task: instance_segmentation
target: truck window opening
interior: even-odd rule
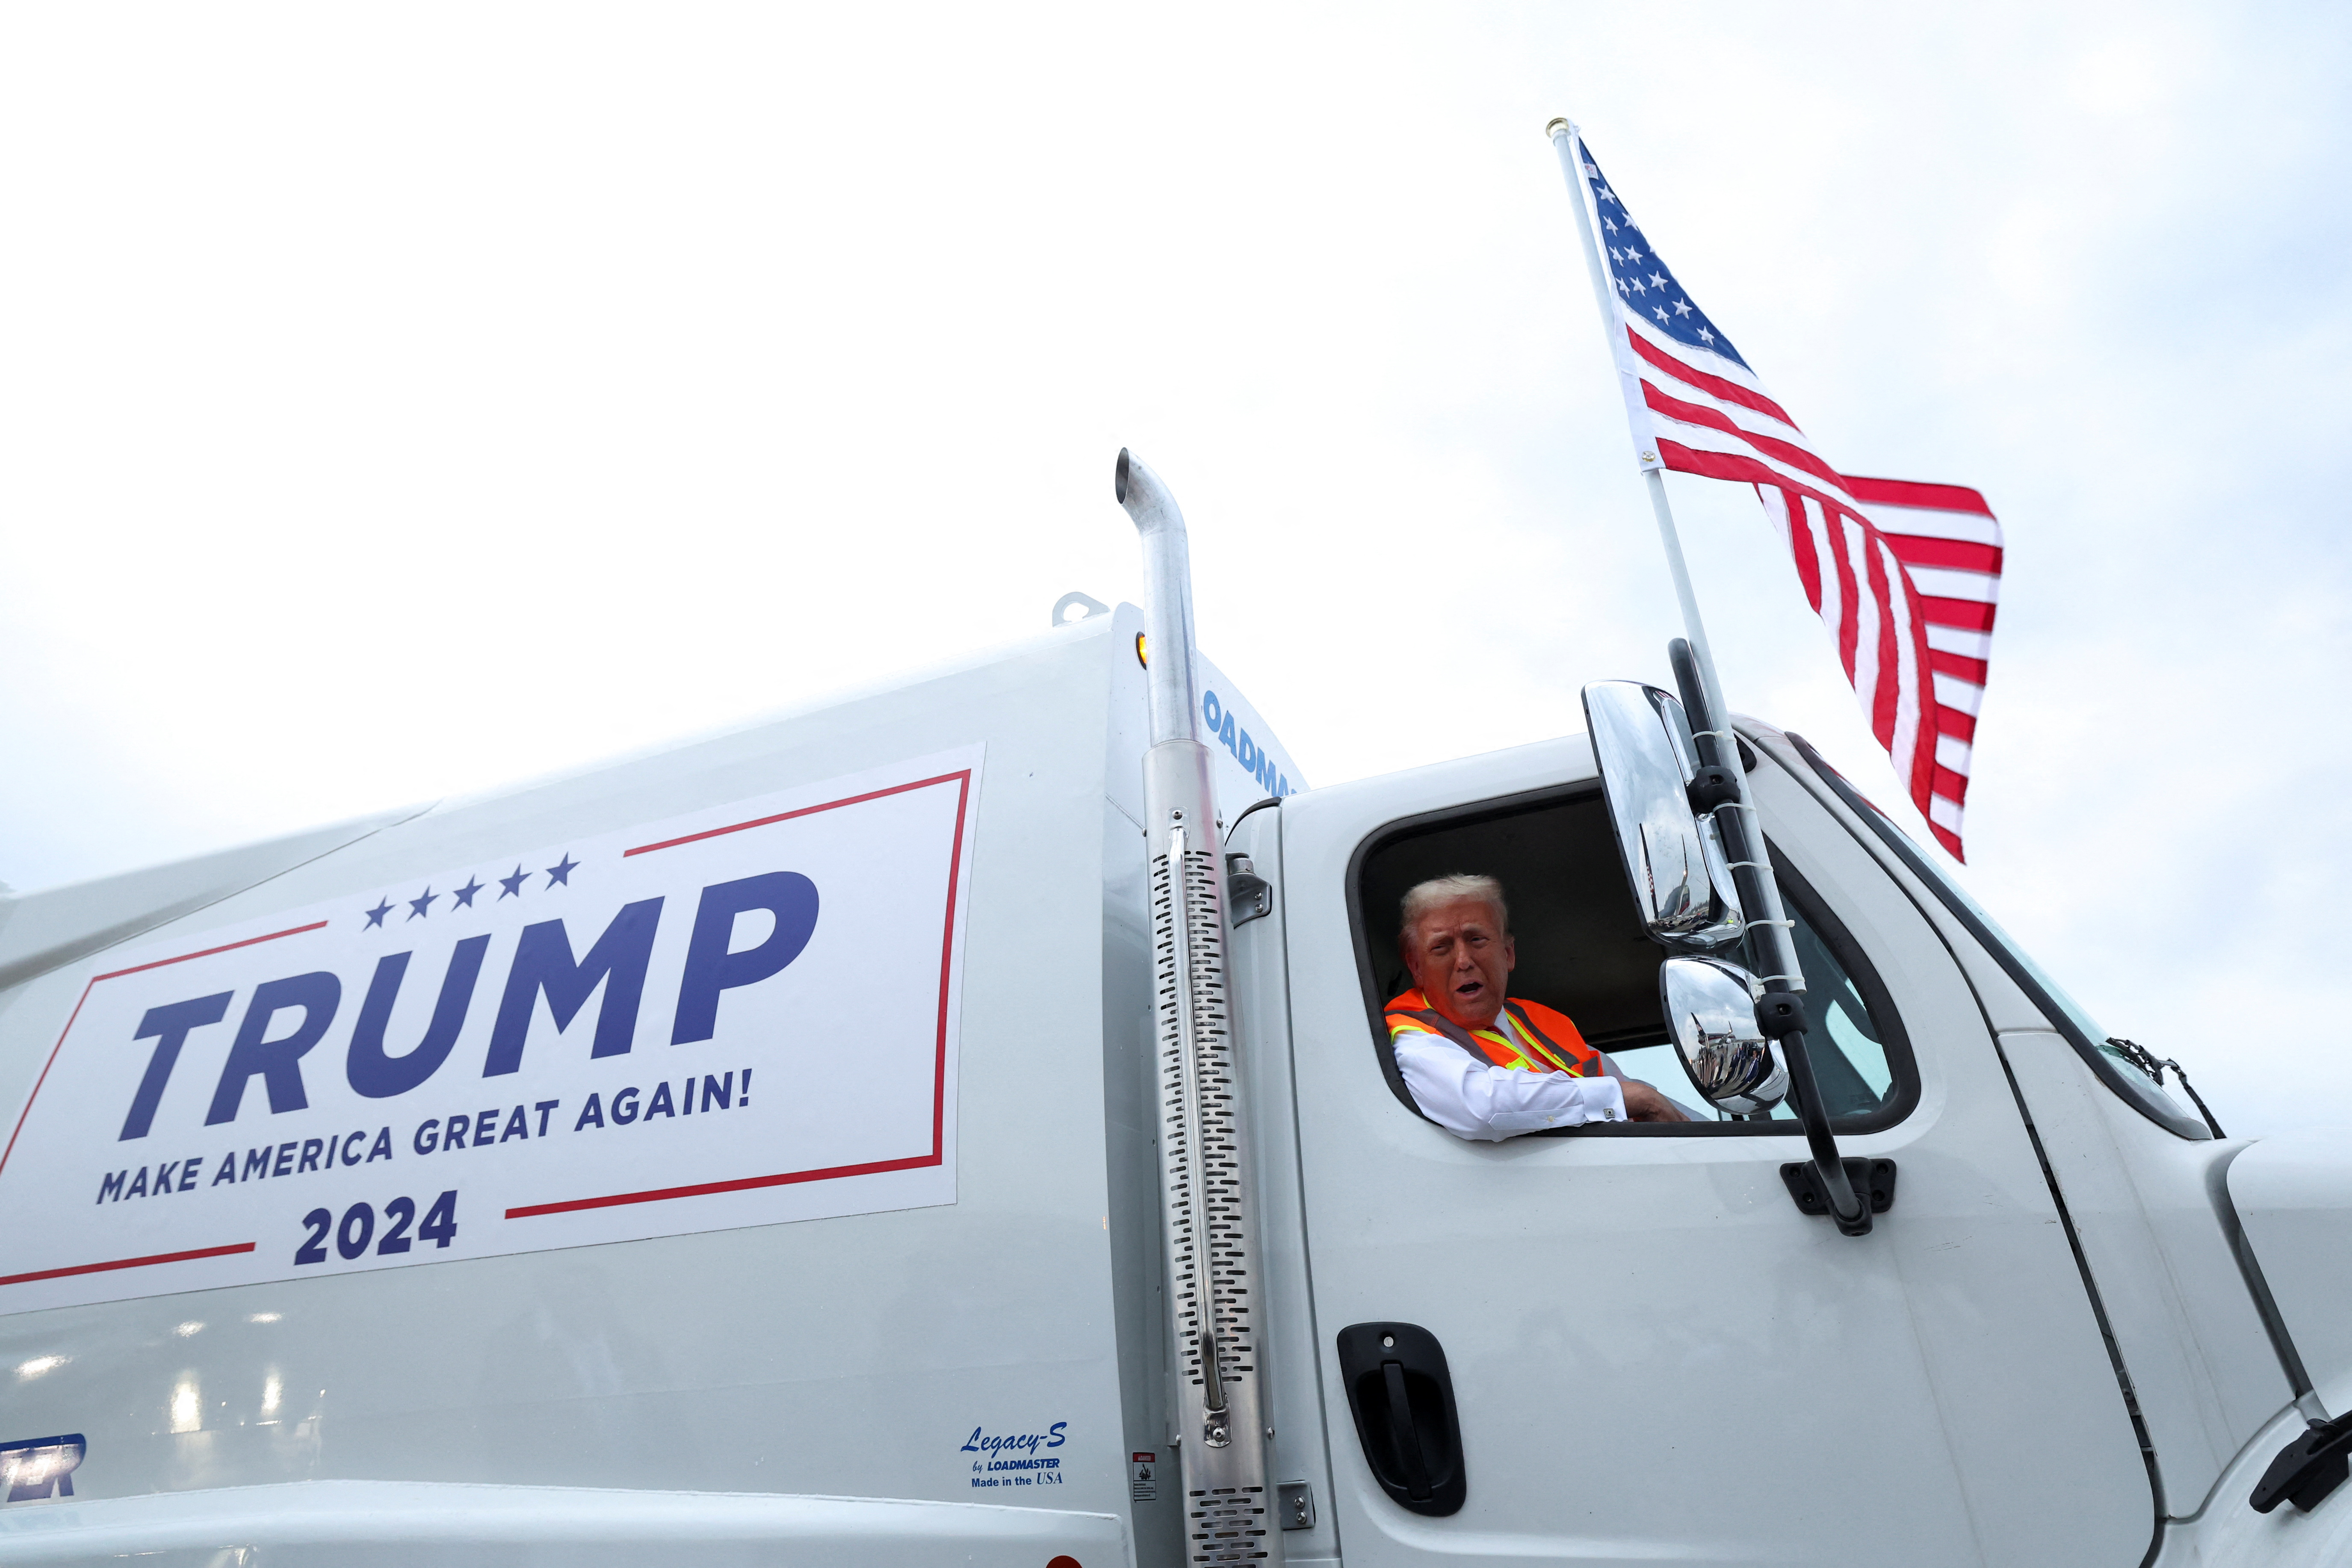
[[[1579,786],[1393,825],[1358,853],[1353,902],[1374,1054],[1393,1094],[1413,1105],[1391,1052],[1381,1008],[1413,984],[1398,952],[1399,904],[1405,890],[1431,878],[1463,872],[1496,876],[1505,884],[1517,953],[1508,994],[1567,1013],[1588,1044],[1605,1052],[1625,1075],[1651,1084],[1701,1119],[1686,1124],[1601,1123],[1525,1136],[1691,1135],[1790,1131],[1795,1117],[1786,1105],[1745,1121],[1711,1108],[1685,1074],[1665,1030],[1657,992],[1661,950],[1642,935],[1597,786]],[[1802,879],[1776,850],[1774,856],[1815,1016],[1816,1073],[1837,1131],[1863,1133],[1900,1121],[1916,1099],[1915,1069],[1892,1001],[1850,935],[1835,926]],[[1742,944],[1723,956],[1753,966]]]

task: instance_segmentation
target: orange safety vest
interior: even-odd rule
[[[1415,987],[1390,1001],[1384,1011],[1392,1043],[1405,1034],[1426,1034],[1446,1038],[1486,1063],[1517,1070],[1564,1072],[1571,1076],[1606,1076],[1607,1067],[1602,1054],[1587,1045],[1573,1022],[1566,1015],[1539,1004],[1507,997],[1504,1005],[1526,1047],[1497,1027],[1467,1030],[1431,1006],[1423,992]]]

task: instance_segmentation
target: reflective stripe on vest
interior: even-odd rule
[[[1559,1071],[1574,1076],[1603,1076],[1607,1074],[1606,1058],[1577,1038],[1557,1042],[1534,1024],[1523,1004],[1507,998],[1504,1006],[1514,1027],[1509,1033],[1493,1028],[1468,1031],[1426,1005],[1426,997],[1417,987],[1391,1001],[1385,1013],[1392,1042],[1402,1033],[1428,1033],[1446,1038],[1484,1064],[1517,1070]]]

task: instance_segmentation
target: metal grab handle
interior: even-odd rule
[[[1427,1500],[1433,1494],[1419,1434],[1411,1411],[1402,1366],[1397,1361],[1387,1361],[1382,1367],[1389,1412],[1391,1439],[1400,1470],[1407,1481],[1408,1495],[1415,1500]]]

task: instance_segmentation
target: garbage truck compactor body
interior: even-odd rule
[[[2342,1142],[2221,1139],[2126,1058],[1897,831],[1797,738],[1742,721],[1743,764],[1809,983],[1811,1061],[1839,1151],[1880,1200],[1859,1237],[1800,1205],[1808,1142],[1785,1107],[1737,1119],[1710,1106],[1680,1065],[1592,744],[1580,735],[1310,792],[1246,701],[1190,650],[1189,602],[1097,614],[1005,652],[819,710],[593,772],[0,903],[0,1563],[922,1563],[1061,1568],[1654,1563],[2127,1564],[2352,1561],[2352,1493],[2324,1421],[2352,1408],[2352,1159]],[[1616,1065],[1698,1112],[1687,1124],[1609,1124],[1468,1142],[1419,1115],[1386,1046],[1401,893],[1453,871],[1503,879],[1520,957],[1512,992],[1566,1011]]]

